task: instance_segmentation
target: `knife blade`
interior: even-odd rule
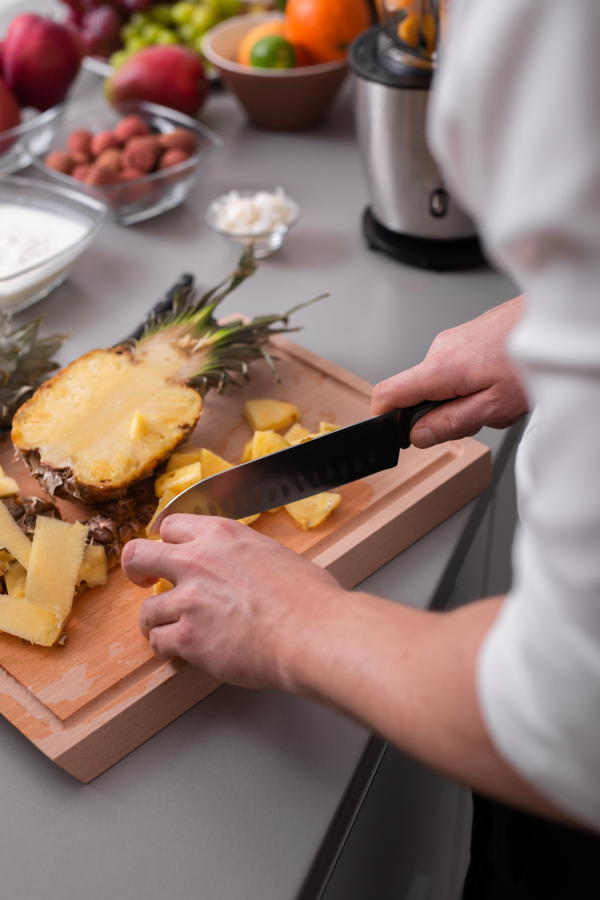
[[[149,535],[157,534],[164,518],[175,513],[189,513],[199,515],[215,515],[235,519],[243,518],[336,488],[397,465],[400,451],[410,446],[410,432],[415,422],[428,412],[448,401],[425,401],[412,407],[394,410],[316,437],[311,440],[234,467],[198,482],[172,499],[152,524]]]

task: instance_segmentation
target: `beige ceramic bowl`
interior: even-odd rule
[[[244,35],[259,23],[274,18],[281,18],[281,13],[272,13],[261,16],[254,14],[239,16],[226,20],[207,32],[202,47],[204,55],[219,71],[223,80],[236,96],[254,123],[266,128],[281,130],[298,130],[318,124],[325,116],[347,73],[347,63],[345,59],[331,62],[287,69],[263,69],[242,65],[236,62],[238,46]]]

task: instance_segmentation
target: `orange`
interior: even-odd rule
[[[256,43],[264,37],[275,36],[287,38],[286,21],[283,19],[273,21],[269,21],[258,24],[249,30],[242,39],[238,47],[237,54],[237,62],[243,65],[251,66],[250,56],[253,48]]]
[[[367,0],[288,0],[285,12],[287,23],[287,39],[295,46],[303,47],[314,62],[325,62],[344,58],[351,41],[372,24],[372,16]]]

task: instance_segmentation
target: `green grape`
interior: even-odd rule
[[[128,39],[125,45],[125,49],[130,52],[136,52],[139,50],[143,49],[148,45],[147,41],[142,38],[141,35],[134,35]]]
[[[179,39],[177,34],[173,31],[169,29],[165,28],[160,30],[160,32],[156,39],[155,43],[162,45],[175,44],[179,43]]]
[[[142,28],[141,37],[150,44],[157,42],[158,36],[163,31],[158,23],[149,23]]]
[[[178,33],[181,39],[187,44],[192,44],[197,35],[197,30],[192,23],[185,23],[178,28]]]
[[[138,29],[131,25],[131,23],[127,23],[121,27],[119,34],[123,43],[135,35],[139,33]]]
[[[150,12],[153,20],[164,26],[171,26],[174,21],[172,14],[172,8],[170,5],[164,4],[159,4],[151,8]]]
[[[140,12],[136,12],[131,18],[128,24],[133,28],[135,33],[141,32],[142,28],[151,21],[150,16],[146,13]]]
[[[178,25],[183,25],[191,22],[193,14],[196,8],[195,4],[187,0],[179,0],[179,2],[175,3],[171,9],[172,20]]]
[[[116,69],[131,56],[131,51],[124,49],[116,51],[109,57],[108,61],[111,66]]]
[[[198,54],[202,55],[202,42],[205,34],[202,34],[197,36],[191,44],[191,48],[195,50]]]
[[[207,5],[197,5],[192,14],[191,22],[195,27],[198,32],[205,32],[214,25],[217,24],[218,19],[213,10],[211,10]]]
[[[210,4],[220,19],[228,18],[243,13],[241,0],[210,0]]]

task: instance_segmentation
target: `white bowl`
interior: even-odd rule
[[[107,208],[104,204],[77,191],[60,187],[34,179],[15,177],[8,177],[0,181],[0,208],[5,205],[16,206],[51,214],[67,221],[77,234],[62,246],[56,246],[45,254],[41,247],[36,258],[29,262],[25,257],[19,259],[16,252],[17,262],[7,271],[7,257],[16,229],[9,235],[4,254],[0,254],[0,308],[17,312],[44,298],[66,279],[74,262],[95,238],[107,215]],[[0,233],[0,248],[3,237]]]
[[[255,258],[265,258],[280,248],[289,230],[297,223],[299,216],[299,207],[290,197],[284,195],[285,204],[290,211],[290,219],[285,223],[277,224],[268,231],[258,232],[249,232],[233,231],[222,228],[219,224],[219,214],[230,199],[230,194],[224,194],[215,199],[209,206],[205,217],[208,225],[217,233],[223,236],[233,243],[246,248],[252,246]],[[243,198],[255,196],[258,192],[253,190],[240,190],[235,193]]]

